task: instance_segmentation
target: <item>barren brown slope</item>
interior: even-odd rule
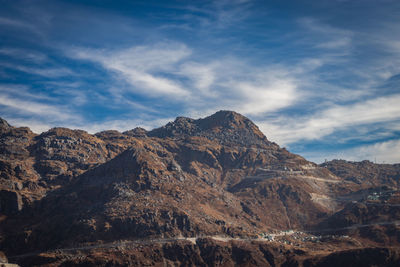
[[[358,184],[362,185],[364,187],[369,187],[386,186],[395,188],[399,186],[400,180],[400,164],[377,164],[366,160],[359,162],[354,162],[342,160],[333,160],[320,165],[323,167],[327,168],[336,175],[348,181]]]
[[[333,174],[328,167],[317,165],[270,142],[248,118],[234,112],[221,111],[211,116],[196,120],[180,117],[165,126],[148,132],[140,128],[121,133],[114,131],[106,131],[92,135],[80,130],[55,128],[36,136],[26,128],[15,128],[2,121],[1,144],[4,148],[0,157],[3,163],[1,186],[2,239],[1,249],[11,256],[33,251],[118,241],[154,238],[209,236],[219,235],[246,238],[254,238],[264,231],[312,228],[342,208],[347,203],[342,200],[348,193],[352,194],[363,188],[359,183]]]
[[[180,118],[164,127],[142,134],[138,137],[113,131],[102,132],[93,136],[83,131],[57,128],[35,137],[29,147],[29,157],[45,188],[60,188],[33,206],[34,213],[44,230],[38,230],[41,236],[49,229],[66,231],[71,227],[83,232],[87,240],[94,240],[122,236],[131,225],[143,225],[130,232],[130,238],[152,235],[185,235],[210,234],[253,235],[270,228],[280,228],[301,227],[328,211],[318,203],[312,201],[311,193],[326,187],[327,182],[310,179],[336,178],[324,169],[317,166],[269,141],[250,120],[234,112],[222,111],[204,119],[195,120]],[[68,221],[70,227],[46,225],[43,220],[50,224],[54,221],[52,216],[59,216],[59,221]],[[35,236],[35,227],[24,225],[24,230],[32,232],[31,239]],[[183,220],[186,225],[171,225],[171,221]],[[85,232],[91,228],[94,232],[93,237]],[[74,221],[63,220],[64,215]],[[104,233],[110,230],[112,234]],[[71,242],[79,240],[72,238]],[[28,207],[26,213],[30,215]]]

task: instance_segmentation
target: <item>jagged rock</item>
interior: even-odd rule
[[[254,145],[263,146],[267,145],[274,146],[274,144],[269,142],[255,124],[245,117],[237,113],[230,111],[219,111],[213,115],[205,118],[196,120],[179,116],[174,122],[171,122],[164,126],[153,130],[147,133],[148,136],[153,137],[165,138],[166,137],[181,138],[187,136],[200,136],[205,137],[211,140],[215,140],[224,144],[232,144],[249,146]]]
[[[0,119],[0,134],[3,134],[7,132],[11,129],[11,127],[6,120],[5,120],[1,118]]]
[[[134,137],[147,137],[147,130],[144,130],[146,129],[139,127],[137,127],[133,129],[128,131],[123,132],[123,134],[128,135]]]

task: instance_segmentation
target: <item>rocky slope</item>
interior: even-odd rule
[[[20,254],[63,248],[113,243],[122,240],[145,240],[160,238],[222,236],[244,240],[257,238],[262,233],[291,229],[316,231],[340,221],[349,204],[357,198],[359,202],[369,195],[368,190],[396,190],[398,181],[399,165],[388,165],[383,169],[372,164],[369,168],[351,163],[335,161],[319,166],[270,142],[250,120],[235,112],[220,111],[213,115],[197,120],[181,117],[163,127],[149,131],[139,128],[121,133],[117,131],[105,131],[92,135],[80,130],[54,128],[37,136],[27,128],[13,128],[5,120],[0,121],[0,224],[1,249],[8,256],[26,264],[28,259],[42,261],[38,257],[18,258]],[[176,263],[203,265],[215,265],[217,260],[207,260],[200,244],[190,247],[179,243],[174,249],[186,251],[177,259],[172,260],[159,251],[169,250],[163,245],[153,247],[150,243],[144,247],[156,257]],[[265,255],[263,248],[246,258],[243,263],[254,265],[267,262],[271,265],[282,265],[291,257],[297,257],[294,252],[288,252],[286,257],[272,264]],[[90,255],[94,264],[103,257],[123,262],[124,257],[115,252],[102,249]],[[221,249],[226,252],[216,258],[227,262],[226,266],[241,263],[233,255],[233,247],[225,242]],[[78,264],[78,260],[69,261],[65,258],[50,253],[52,257],[61,257],[59,264]],[[382,242],[371,239],[371,244],[390,244],[391,240]],[[204,250],[221,250],[212,244]],[[145,257],[147,252],[137,252],[137,257]],[[376,216],[386,216],[383,212]]]
[[[347,181],[362,185],[364,187],[374,187],[382,185],[389,187],[397,188],[399,186],[400,168],[400,164],[376,164],[371,162],[367,160],[360,162],[351,162],[343,160],[333,160],[320,165],[330,170],[331,172]]]

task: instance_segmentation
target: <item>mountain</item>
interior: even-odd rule
[[[228,265],[279,265],[292,263],[318,265],[332,252],[348,251],[362,254],[365,248],[358,240],[367,240],[366,247],[389,246],[393,255],[398,255],[397,241],[392,238],[375,239],[373,230],[362,235],[358,233],[351,235],[346,227],[385,227],[381,235],[387,236],[400,233],[396,223],[398,208],[397,193],[400,165],[379,165],[368,162],[357,163],[341,161],[334,161],[318,165],[290,152],[267,139],[254,123],[240,114],[230,111],[220,111],[208,117],[200,119],[180,117],[164,126],[150,131],[138,128],[121,133],[117,131],[104,131],[93,135],[81,130],[54,128],[39,135],[32,133],[27,127],[17,128],[0,119],[0,248],[11,261],[24,265],[135,265],[179,264],[188,265],[217,265],[224,261]],[[385,208],[378,210],[371,208],[365,220],[351,220],[361,211],[351,208],[356,200],[358,205],[370,205],[371,200]],[[345,233],[350,239],[333,237],[335,232]],[[331,237],[326,240],[319,238],[328,230]],[[385,263],[391,263],[396,257],[385,258]]]

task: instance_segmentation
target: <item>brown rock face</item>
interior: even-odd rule
[[[151,137],[156,137],[163,138],[168,137],[180,139],[189,136],[200,136],[219,143],[228,145],[232,144],[236,146],[243,145],[247,147],[252,146],[259,146],[264,147],[267,145],[274,145],[269,142],[256,125],[247,118],[237,113],[229,111],[219,111],[213,115],[203,119],[196,120],[179,116],[174,122],[171,122],[160,128],[150,131],[147,135]]]
[[[318,250],[320,255],[327,255],[336,250],[360,249],[360,240],[367,240],[367,245],[398,245],[396,238],[387,237],[398,233],[396,226],[390,223],[397,219],[397,187],[399,166],[395,165],[380,166],[370,163],[352,163],[335,161],[319,166],[270,142],[250,120],[236,112],[220,111],[213,115],[197,120],[181,117],[160,128],[149,131],[139,128],[122,133],[110,130],[91,135],[84,131],[56,127],[37,136],[27,128],[15,128],[0,119],[0,250],[24,265],[44,264],[121,265],[156,265],[161,263],[191,265],[262,265],[301,264],[308,259],[309,264],[318,264],[322,258],[314,257],[313,251]],[[122,254],[115,247],[126,247],[129,242],[138,242],[144,247]],[[77,253],[86,257],[88,261],[72,259],[64,248],[78,248]],[[262,232],[284,237],[277,241],[273,238],[257,240]],[[371,207],[371,200],[379,190],[379,209]],[[350,239],[332,237],[332,233],[346,231]],[[330,236],[323,238],[306,236],[318,232],[324,234],[328,229]],[[316,238],[329,243],[316,247],[309,243]],[[308,232],[286,234],[279,231],[291,229]],[[190,245],[181,243],[183,237],[195,238]],[[31,255],[33,251],[48,251],[47,255]],[[349,208],[357,200],[359,208]],[[56,247],[61,254],[54,255]],[[152,261],[145,260],[151,254]],[[389,224],[382,225],[385,219]]]
[[[6,120],[5,120],[1,118],[0,119],[0,131],[1,133],[5,133],[9,131],[11,128],[11,127]]]

